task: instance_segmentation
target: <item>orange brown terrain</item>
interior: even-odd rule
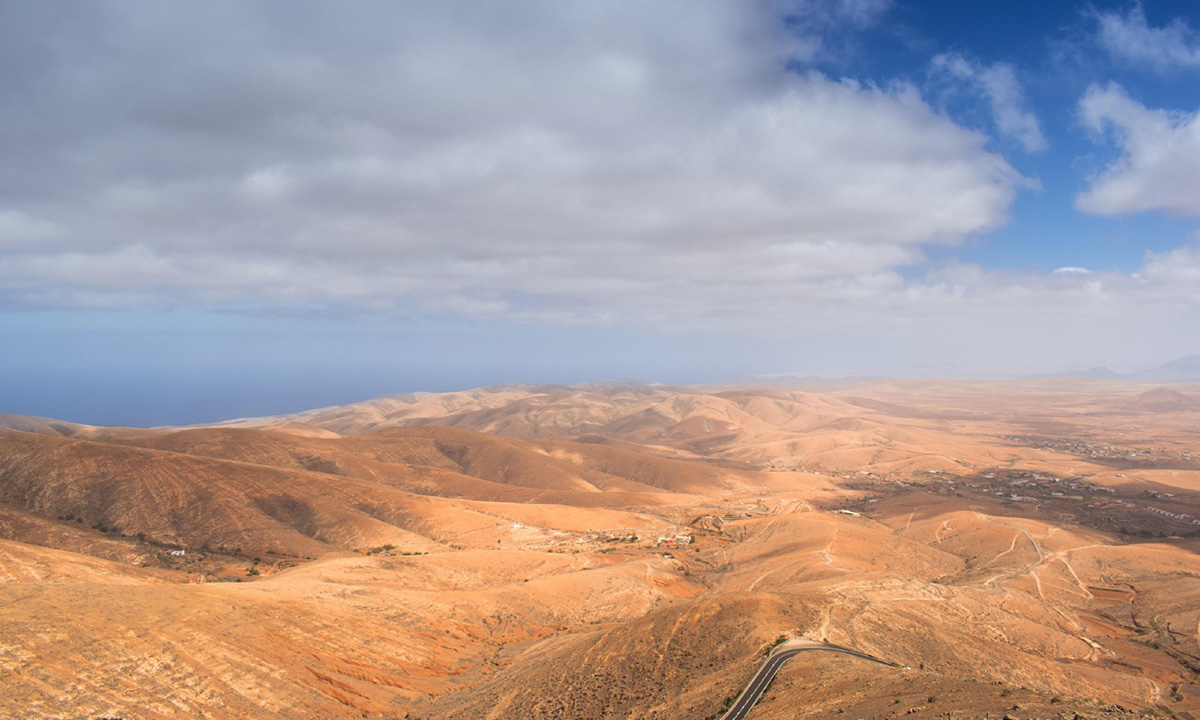
[[[851,647],[902,666],[893,668],[828,653],[802,653],[783,668],[749,718],[1200,718],[1200,385],[1031,380],[1018,382],[866,381],[809,388],[692,388],[628,384],[494,387],[455,393],[397,395],[335,408],[193,428],[102,428],[28,417],[0,415],[0,716],[16,718],[612,718],[718,718],[780,637],[802,637]]]

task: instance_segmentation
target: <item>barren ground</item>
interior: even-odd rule
[[[512,387],[394,397],[285,417],[235,421],[211,428],[145,430],[97,428],[31,418],[0,417],[0,506],[0,716],[18,718],[711,718],[719,715],[780,636],[802,636],[851,646],[909,667],[890,669],[844,657],[805,653],[787,665],[750,718],[1067,718],[1200,717],[1200,387],[1106,382],[963,383],[926,381],[785,389],[696,389],[632,386]]]

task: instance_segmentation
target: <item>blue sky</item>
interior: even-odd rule
[[[216,2],[190,5],[106,0],[88,3],[0,3],[0,411],[106,424],[164,425],[290,411],[401,391],[451,389],[503,382],[578,382],[617,378],[694,384],[773,374],[1005,377],[1100,364],[1127,371],[1200,351],[1200,11],[1188,2],[996,3],[780,0],[445,3]]]
[[[1194,220],[1176,215],[1143,213],[1119,217],[1097,217],[1070,211],[1074,198],[1086,188],[1088,175],[1101,170],[1120,155],[1114,146],[1101,144],[1080,125],[1078,103],[1090,84],[1116,82],[1149,107],[1194,113],[1200,106],[1200,65],[1163,66],[1113,55],[1098,36],[1100,17],[1136,24],[1143,17],[1150,31],[1164,30],[1181,21],[1193,29],[1200,29],[1196,6],[1189,2],[1119,3],[1034,2],[986,3],[890,3],[885,20],[854,39],[856,45],[846,58],[817,65],[832,76],[848,75],[886,84],[901,78],[924,88],[929,102],[966,125],[991,133],[987,109],[976,99],[930,84],[930,56],[957,52],[984,64],[1002,63],[1013,66],[1025,93],[1028,110],[1036,115],[1049,144],[1045,152],[1027,153],[1009,139],[993,138],[993,147],[1024,175],[1038,179],[1041,189],[1018,195],[1011,209],[1012,218],[1004,228],[954,248],[945,255],[995,268],[1049,272],[1061,266],[1076,265],[1133,272],[1142,264],[1146,250],[1168,251],[1197,228]],[[1195,52],[1198,37],[1184,33]]]

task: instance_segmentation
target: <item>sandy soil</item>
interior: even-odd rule
[[[707,718],[717,716],[779,636],[807,637],[849,645],[909,667],[896,671],[847,658],[802,656],[788,665],[750,717],[1186,717],[1200,714],[1200,442],[1200,387],[1111,383],[967,383],[938,381],[756,390],[609,386],[562,388],[516,387],[394,397],[302,414],[178,430],[107,429],[4,415],[0,432],[0,716],[18,718]]]

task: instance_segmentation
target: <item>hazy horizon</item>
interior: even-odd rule
[[[821,391],[826,385],[887,380],[906,381],[939,380],[967,382],[1054,380],[1055,376],[1107,366],[1079,365],[1050,372],[1004,375],[922,372],[915,370],[906,374],[840,374],[801,370],[734,376],[707,375],[693,370],[690,380],[643,377],[557,375],[548,369],[523,369],[506,375],[493,370],[464,370],[456,377],[415,370],[399,378],[327,376],[324,380],[308,375],[289,376],[265,371],[255,375],[230,376],[216,372],[191,378],[185,383],[174,375],[135,373],[99,381],[90,373],[73,379],[75,386],[54,380],[62,400],[48,402],[43,395],[10,385],[0,393],[0,400],[7,409],[0,414],[28,415],[98,426],[161,427],[194,425],[239,419],[280,415],[351,404],[390,395],[459,392],[506,385],[549,386],[627,383],[642,385],[767,388],[786,387]],[[1117,378],[1158,384],[1172,381],[1136,378],[1136,373],[1153,367],[1127,368]],[[130,386],[137,386],[139,403],[126,396]]]
[[[1134,371],[1200,352],[1200,10],[1186,2],[1009,3],[983,6],[896,0],[660,3],[354,4],[231,2],[161,6],[106,0],[75,4],[0,3],[0,346],[0,411],[103,424],[177,424],[293,411],[402,391],[459,389],[506,382],[573,383],[619,378],[690,384],[768,375],[1020,377],[1097,366]]]

